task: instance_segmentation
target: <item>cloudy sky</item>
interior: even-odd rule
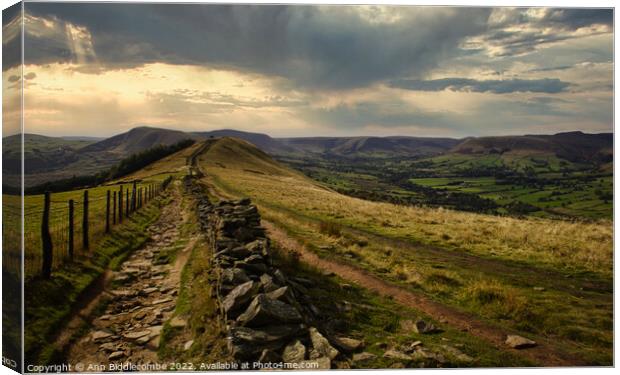
[[[268,133],[273,136],[383,135],[452,136],[551,133],[564,131],[607,132],[613,128],[613,11],[603,9],[392,7],[368,6],[291,6],[26,3],[25,28],[25,132],[52,135],[80,135],[109,136],[143,124],[185,130],[208,130],[226,128]],[[4,87],[19,85],[17,62],[4,57]],[[4,15],[4,47],[19,45],[19,33],[11,32],[11,19]]]

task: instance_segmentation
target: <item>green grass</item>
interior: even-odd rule
[[[149,225],[155,222],[160,215],[161,207],[169,203],[169,199],[165,196],[135,213],[131,218],[113,230],[111,234],[104,237],[89,258],[67,264],[61,268],[53,272],[51,279],[47,280],[36,278],[30,279],[26,282],[25,291],[25,343],[26,363],[35,364],[46,364],[58,359],[60,349],[53,346],[55,336],[67,321],[82,298],[89,293],[94,284],[106,269],[115,269],[135,250],[142,246],[149,238],[146,229]]]
[[[84,189],[51,194],[50,217],[50,231],[54,248],[54,268],[61,267],[66,261],[68,257],[68,200],[74,200],[74,250],[77,255],[84,252],[82,248],[82,226]],[[39,271],[41,262],[41,224],[44,201],[44,195],[26,195],[24,199],[24,214],[25,262],[24,266],[27,277],[31,276]],[[91,244],[103,235],[105,230],[106,195],[108,190],[118,192],[121,184],[112,183],[88,189],[89,199],[89,231]],[[18,236],[19,232],[21,198],[18,196],[3,194],[3,214],[6,222],[11,224],[3,228],[3,233],[15,232]],[[138,182],[137,188],[145,188],[151,184],[160,183],[162,180],[152,178]],[[126,190],[130,188],[130,197],[132,185],[125,183],[123,187],[123,212],[125,212]],[[19,248],[8,246],[7,250],[19,253]],[[113,205],[112,195],[110,204]]]
[[[533,364],[515,355],[498,350],[488,343],[467,333],[452,329],[421,312],[398,304],[389,299],[350,284],[336,276],[326,276],[318,270],[297,261],[294,255],[279,249],[278,244],[274,242],[272,249],[275,264],[287,275],[293,275],[311,280],[315,286],[309,289],[308,297],[325,316],[329,316],[329,321],[316,323],[329,325],[338,335],[360,339],[366,344],[363,350],[378,355],[375,359],[363,364],[359,364],[353,368],[377,369],[388,368],[401,361],[382,357],[386,347],[398,349],[419,340],[423,342],[424,347],[445,356],[448,362],[443,367],[470,367],[529,366]],[[403,326],[402,322],[419,318],[445,329],[442,334],[426,335],[418,334]],[[446,351],[444,345],[458,347],[461,351],[476,359],[471,363],[459,361]],[[413,360],[403,364],[412,368],[423,366],[422,362]]]
[[[431,299],[475,315],[491,323],[519,331],[526,336],[550,341],[560,350],[595,364],[610,364],[612,359],[612,266],[611,225],[607,222],[589,223],[539,219],[523,219],[402,206],[370,202],[339,195],[292,173],[283,175],[243,173],[244,155],[240,151],[235,159],[223,159],[214,146],[201,160],[211,183],[230,196],[249,196],[257,203],[263,217],[288,231],[289,235],[320,256],[352,264],[390,282],[426,295]],[[495,285],[500,285],[505,293],[498,294]],[[587,345],[575,338],[587,338]],[[218,167],[217,163],[227,163],[226,168]],[[484,299],[487,294],[497,298]]]

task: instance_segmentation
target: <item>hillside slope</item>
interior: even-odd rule
[[[171,145],[186,139],[201,139],[201,137],[193,134],[180,131],[166,129],[147,127],[136,127],[127,132],[103,140],[92,144],[80,150],[81,153],[104,152],[124,154],[126,156],[127,154],[139,152],[158,145]]]
[[[610,162],[613,158],[613,133],[589,134],[581,132],[569,132],[550,135],[535,135],[491,137],[467,138],[450,150],[451,153],[466,154],[502,154],[506,153],[517,154],[550,154],[574,162]]]
[[[577,358],[584,358],[589,363],[610,363],[613,333],[610,324],[613,304],[612,291],[613,228],[610,222],[586,223],[536,219],[522,219],[365,201],[339,194],[281,165],[248,143],[234,138],[223,138],[211,146],[197,161],[206,174],[205,182],[214,187],[216,193],[229,197],[250,197],[257,204],[266,223],[276,226],[298,243],[321,258],[349,265],[432,300],[489,320],[500,326],[542,342],[553,337],[553,343]],[[579,305],[570,303],[576,298],[581,301]]]

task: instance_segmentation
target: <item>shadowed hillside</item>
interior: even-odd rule
[[[575,162],[608,162],[612,160],[613,134],[609,133],[593,134],[586,134],[582,132],[570,132],[551,135],[536,135],[493,137],[467,138],[451,150],[451,152],[463,154],[501,154],[505,153],[536,154],[553,154],[560,158]]]
[[[200,137],[186,132],[165,129],[146,127],[137,127],[129,131],[95,143],[88,146],[82,149],[80,153],[101,152],[120,153],[125,154],[138,152],[157,145],[170,145],[186,139],[200,139]]]

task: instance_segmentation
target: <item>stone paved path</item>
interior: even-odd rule
[[[89,332],[68,351],[68,362],[79,367],[86,371],[88,365],[127,362],[138,365],[152,363],[158,363],[157,354],[163,323],[172,317],[178,293],[182,267],[193,241],[184,249],[179,250],[175,264],[157,264],[157,255],[165,249],[173,245],[180,237],[179,227],[184,221],[180,206],[180,196],[177,192],[173,202],[164,208],[160,220],[148,228],[152,238],[144,247],[136,251],[122,265],[119,271],[114,273],[112,286],[104,291],[111,299],[104,312],[93,320]],[[176,317],[171,320],[171,325],[184,326],[186,322]]]

